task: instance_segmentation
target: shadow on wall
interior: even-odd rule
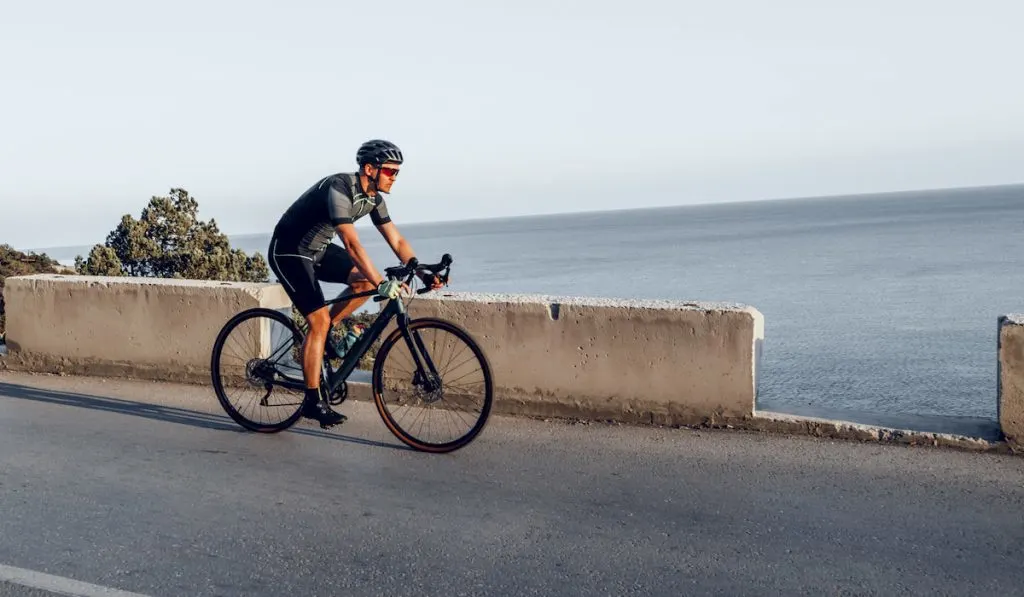
[[[754,384],[754,410],[756,413],[757,407],[757,403],[760,393],[760,374],[763,361],[762,358],[764,339],[763,338],[755,338],[754,349],[753,386]]]

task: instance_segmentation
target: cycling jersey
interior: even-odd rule
[[[301,195],[285,212],[276,226],[274,232],[278,252],[296,254],[315,259],[323,253],[335,235],[335,227],[340,224],[353,223],[368,214],[376,226],[390,221],[386,204],[380,193],[372,197],[363,192],[357,173],[338,173],[323,178]]]
[[[370,197],[362,191],[357,173],[339,173],[321,179],[298,198],[285,212],[276,226],[268,250],[269,265],[298,310],[305,316],[324,306],[325,302],[320,282],[348,284],[349,276],[357,270],[352,259],[345,249],[332,243],[336,225],[354,222],[368,214],[377,226],[391,221],[382,196]]]

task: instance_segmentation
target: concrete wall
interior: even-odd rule
[[[557,297],[441,293],[416,297],[412,304],[413,316],[439,315],[461,325],[476,337],[489,357],[496,380],[496,412],[608,419],[669,424],[718,423],[752,416],[756,396],[759,353],[764,331],[763,317],[756,309],[735,305],[657,301],[620,301]],[[7,278],[8,354],[3,363],[10,369],[209,383],[210,352],[217,333],[228,319],[243,309],[258,306],[281,308],[290,304],[280,285],[56,275],[49,274]]]
[[[462,294],[444,292],[417,297],[410,308],[411,316],[439,316],[461,325],[474,335],[490,359],[496,383],[496,411],[539,415],[571,416],[663,424],[719,423],[752,416],[756,397],[760,348],[764,335],[764,317],[754,308],[736,305],[661,301],[630,301],[538,296]]]
[[[999,423],[1008,443],[1017,448],[1024,448],[1024,314],[1001,316],[998,321],[998,380],[997,403]]]
[[[4,359],[5,367],[18,370],[209,383],[209,365],[212,346],[218,332],[231,316],[247,308],[261,306],[276,308],[289,306],[290,302],[280,285],[224,282],[41,274],[7,278],[4,293],[6,303],[8,355]]]

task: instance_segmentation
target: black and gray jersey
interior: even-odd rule
[[[390,221],[386,204],[380,192],[373,198],[362,191],[357,173],[338,173],[323,178],[302,194],[284,213],[275,228],[274,233],[279,253],[293,253],[312,258],[322,253],[334,237],[336,225],[354,222],[369,214],[374,225],[380,225]]]

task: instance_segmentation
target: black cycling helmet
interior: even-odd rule
[[[401,150],[393,143],[383,140],[371,140],[362,144],[357,152],[357,163],[361,167],[365,164],[370,164],[375,167],[379,168],[384,162],[391,162],[399,164],[403,163],[403,156]]]

